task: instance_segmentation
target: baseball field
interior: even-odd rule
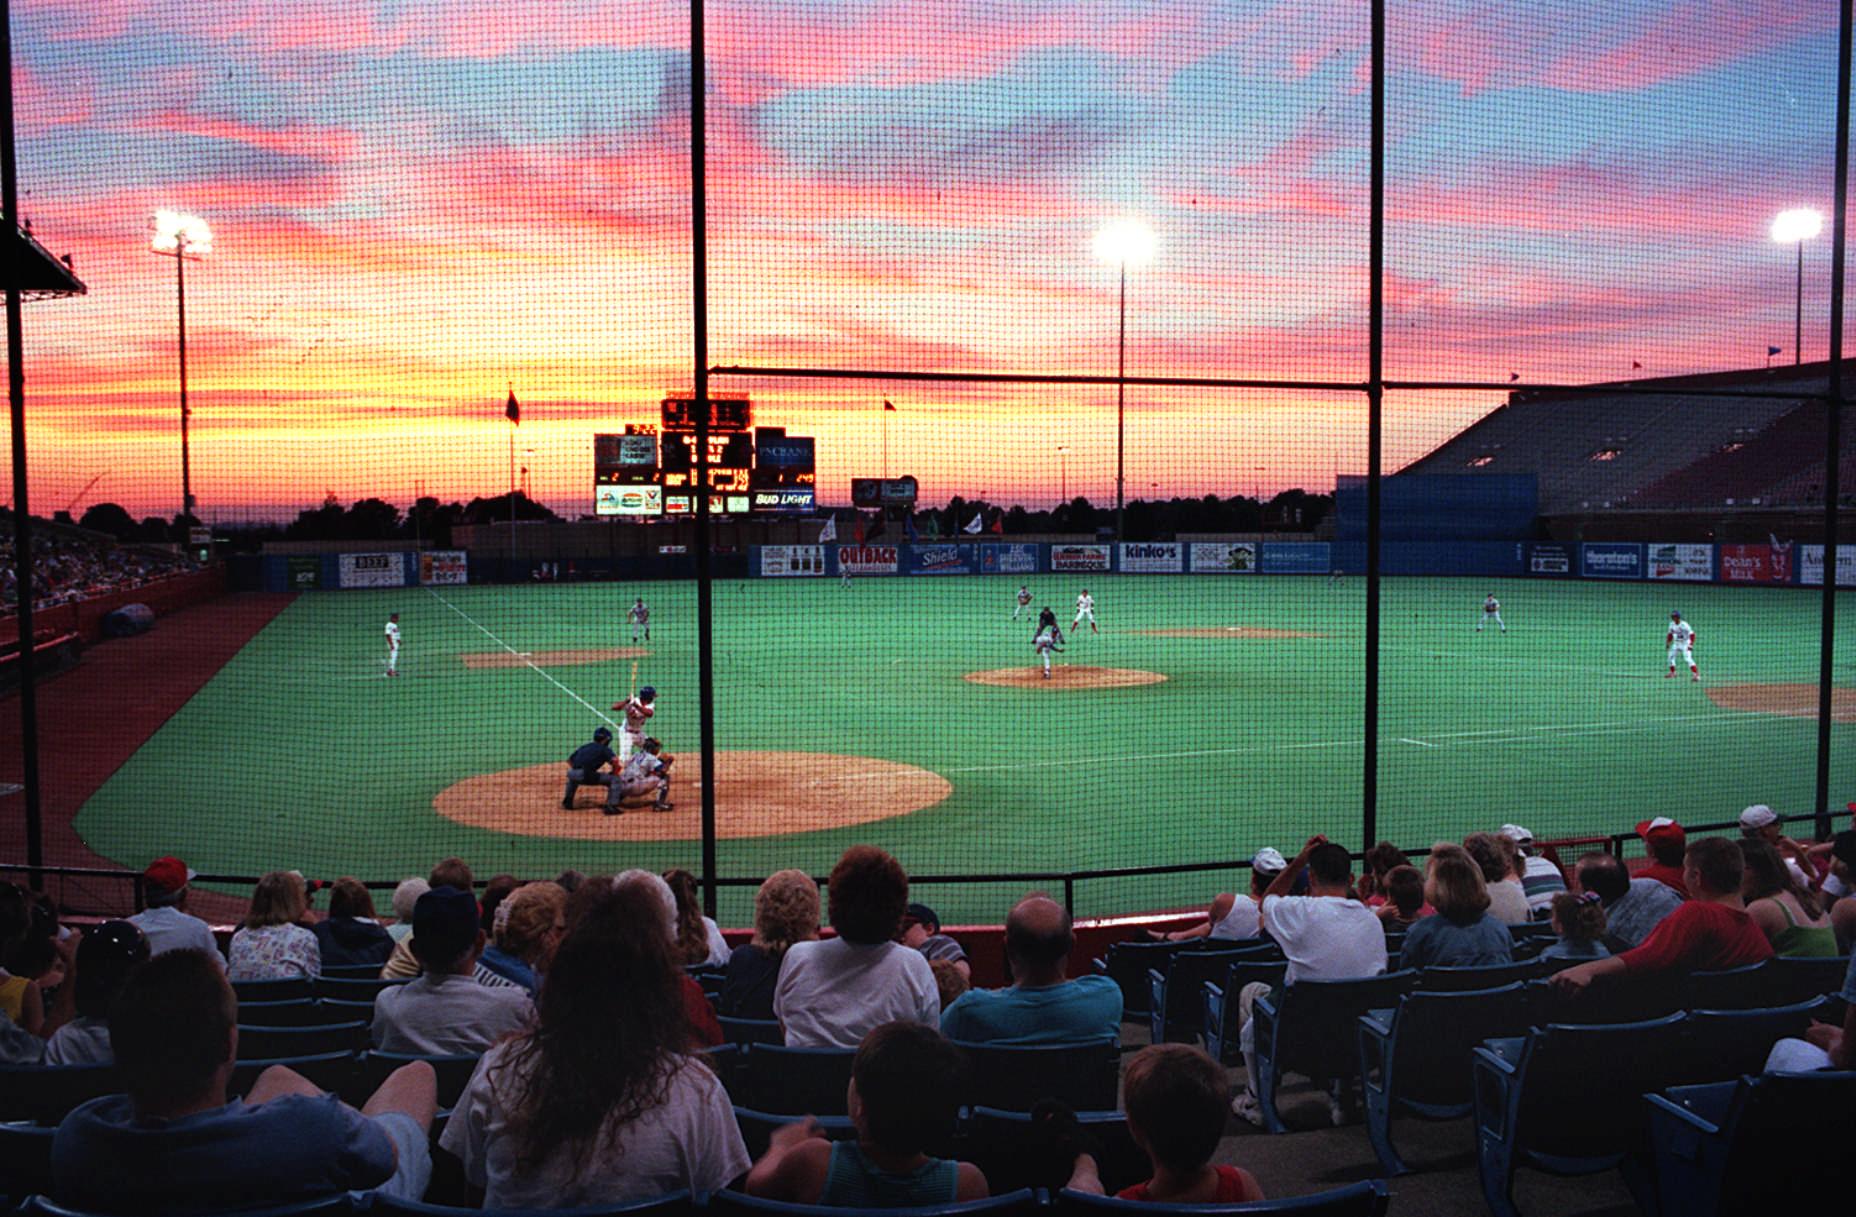
[[[792,865],[823,873],[846,844],[875,841],[922,875],[1079,870],[1243,858],[1266,843],[1290,851],[1315,830],[1359,848],[1365,586],[1360,579],[1047,575],[1032,579],[1033,609],[1050,604],[1067,629],[1079,590],[1094,593],[1101,632],[1072,635],[1049,682],[1035,674],[1031,624],[1011,621],[1016,577],[733,580],[714,587],[719,874],[749,877]],[[130,867],[173,851],[203,871],[245,873],[292,866],[313,877],[399,878],[455,851],[484,874],[698,865],[700,854],[696,593],[691,583],[446,588],[302,595],[265,628],[83,805],[75,826],[95,851]],[[1649,815],[1721,821],[1757,800],[1789,813],[1810,807],[1820,602],[1816,591],[1535,580],[1388,579],[1384,587],[1379,834],[1409,848],[1514,821],[1544,837],[1620,830]],[[573,812],[559,807],[566,760],[630,690],[634,675],[659,691],[653,731],[674,756],[673,811],[601,815],[599,790],[584,789]],[[1096,914],[1192,903],[1232,881],[1227,875],[1096,879],[1076,885],[1078,912]],[[1856,648],[1846,628],[1840,653],[1833,800],[1856,799]],[[997,920],[1013,894],[1047,883],[1015,878],[919,889],[949,921]],[[1664,633],[1672,607],[1695,624],[1702,682],[1665,678]],[[405,641],[397,680],[384,677],[383,624],[398,611]],[[634,646],[624,610],[641,593],[651,608],[651,641]],[[723,924],[747,924],[751,891],[724,891]],[[1508,633],[1475,629],[1488,592],[1500,598]]]

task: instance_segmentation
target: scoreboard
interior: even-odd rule
[[[751,428],[752,408],[748,398],[721,398],[709,397],[709,416],[707,426],[710,432],[746,432]],[[694,397],[666,396],[661,403],[661,421],[664,432],[680,431],[693,433],[697,428],[698,409]]]
[[[627,424],[623,434],[595,435],[594,470],[595,514],[602,516],[661,516],[693,513],[699,491],[707,490],[710,511],[716,514],[774,513],[803,515],[815,510],[815,442],[812,437],[787,435],[782,427],[751,428],[752,408],[747,398],[710,398],[702,488],[697,487],[696,410],[692,397],[665,397],[661,404],[661,424]]]

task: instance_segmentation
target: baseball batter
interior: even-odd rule
[[[1040,627],[1033,643],[1042,664],[1042,678],[1051,679],[1052,653],[1063,651],[1063,636],[1059,628],[1054,623]]]
[[[628,761],[633,751],[646,740],[646,726],[655,712],[654,704],[656,695],[653,687],[645,686],[635,695],[627,700],[613,705],[612,709],[623,713],[624,719],[620,737],[619,760],[622,767]]]
[[[1492,621],[1499,627],[1502,633],[1506,633],[1506,628],[1501,616],[1499,601],[1492,592],[1486,596],[1483,606],[1483,615],[1476,625],[1476,632],[1482,632],[1485,625]]]
[[[645,642],[650,642],[649,609],[640,596],[628,611],[628,620],[631,626],[632,644],[637,644],[641,630]]]
[[[1021,585],[1016,594],[1015,605],[1012,616],[1012,621],[1017,622],[1022,615],[1029,615],[1032,596],[1028,589],[1028,585]]]
[[[1085,618],[1091,626],[1092,633],[1100,634],[1094,616],[1094,599],[1087,589],[1083,589],[1077,600],[1075,613],[1072,625],[1072,633],[1076,633]]]
[[[384,630],[387,651],[385,677],[397,677],[397,660],[401,645],[401,639],[398,613],[391,613]]]
[[[1692,647],[1696,637],[1696,631],[1693,626],[1682,618],[1680,613],[1671,611],[1671,622],[1666,637],[1669,667],[1665,679],[1675,677],[1678,658],[1687,664],[1691,672],[1693,681],[1699,681],[1699,673],[1692,654]]]

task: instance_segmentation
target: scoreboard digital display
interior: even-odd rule
[[[752,406],[747,398],[709,398],[708,430],[702,486],[696,482],[696,402],[691,396],[663,398],[661,424],[627,424],[623,433],[595,435],[595,513],[604,516],[672,516],[693,514],[699,493],[707,492],[709,511],[718,514],[809,514],[816,509],[816,440],[810,436],[788,436],[782,427],[752,428]]]
[[[748,432],[752,425],[752,406],[748,398],[712,398],[708,398],[709,414],[707,427],[710,432]],[[697,428],[698,413],[696,400],[692,397],[670,396],[661,401],[661,423],[664,431],[694,432]]]

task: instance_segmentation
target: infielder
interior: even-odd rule
[[[632,644],[639,642],[639,634],[642,629],[644,641],[648,643],[650,639],[649,624],[649,609],[640,596],[628,611],[628,620],[632,628]]]
[[[668,756],[660,755],[661,745],[655,738],[645,738],[624,764],[618,779],[623,798],[632,799],[654,794],[653,811],[670,811],[675,807],[668,799],[670,783],[669,768],[675,758]]]
[[[1032,597],[1027,585],[1021,585],[1016,594],[1014,610],[1012,616],[1012,621],[1017,622],[1022,615],[1029,615],[1029,607]]]
[[[582,784],[600,785],[606,788],[605,815],[620,815],[621,784],[619,775],[601,770],[615,758],[610,745],[613,733],[602,725],[594,731],[591,742],[575,750],[569,758],[565,789],[561,803],[563,810],[573,810],[575,793]]]
[[[1485,625],[1492,621],[1499,626],[1502,633],[1506,633],[1506,628],[1500,613],[1500,603],[1491,591],[1486,597],[1483,606],[1483,615],[1476,625],[1476,632],[1482,632]]]
[[[644,742],[646,735],[645,729],[648,721],[655,713],[654,703],[656,695],[653,687],[645,686],[635,695],[625,701],[613,704],[612,709],[624,713],[624,723],[620,736],[619,760],[621,765],[628,761],[633,751]]]
[[[1691,672],[1693,681],[1699,681],[1699,673],[1692,654],[1692,647],[1697,632],[1690,623],[1682,619],[1680,612],[1672,611],[1670,624],[1666,638],[1669,668],[1665,679],[1675,677],[1678,657],[1687,664]]]
[[[397,659],[401,644],[398,613],[391,613],[384,630],[387,651],[385,677],[397,677]]]
[[[1053,651],[1062,652],[1063,635],[1054,623],[1040,628],[1033,642],[1042,663],[1042,678],[1051,679],[1051,655]]]
[[[1092,633],[1100,634],[1094,616],[1094,600],[1087,589],[1083,589],[1077,600],[1075,613],[1072,625],[1072,634],[1078,632],[1080,624],[1083,620],[1087,619],[1091,627]]]

